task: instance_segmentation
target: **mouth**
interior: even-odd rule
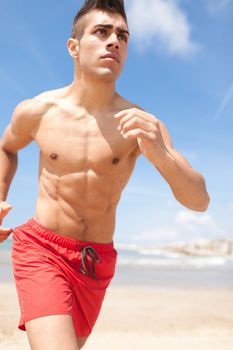
[[[110,59],[116,61],[118,63],[120,63],[120,60],[118,56],[113,54],[107,54],[103,56],[100,58],[105,59]]]

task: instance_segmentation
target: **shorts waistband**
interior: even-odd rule
[[[35,219],[32,218],[28,220],[29,221],[18,228],[28,227],[32,230],[34,234],[44,238],[51,242],[56,243],[61,246],[72,249],[85,247],[88,246],[93,248],[100,252],[111,252],[114,248],[114,243],[106,243],[108,244],[103,243],[89,242],[77,240],[73,238],[62,235],[46,228],[38,223]]]

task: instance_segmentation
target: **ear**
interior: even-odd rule
[[[67,46],[70,56],[74,58],[78,58],[79,52],[79,42],[78,40],[73,38],[69,38],[68,43],[67,41]]]

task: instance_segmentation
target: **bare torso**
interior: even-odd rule
[[[118,203],[123,189],[127,183],[133,170],[138,153],[137,141],[124,139],[117,129],[118,123],[112,116],[122,109],[133,107],[130,103],[117,96],[113,110],[101,116],[91,115],[81,107],[74,106],[65,99],[65,88],[42,95],[41,100],[46,105],[45,112],[40,116],[34,137],[40,148],[39,183],[39,191],[36,209],[36,220],[45,227],[61,234],[81,240],[91,242],[108,243],[112,242],[115,226],[115,219],[116,207]]]

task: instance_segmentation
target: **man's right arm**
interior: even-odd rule
[[[11,123],[9,124],[0,140],[0,226],[3,219],[8,213],[12,206],[6,202],[7,195],[13,178],[15,174],[17,168],[18,158],[17,154],[18,150],[22,149],[32,141],[38,122],[37,124],[38,119],[35,114],[35,109],[32,100],[27,100],[18,105],[15,110],[13,114]],[[12,230],[10,229],[0,227],[0,243],[8,237]]]

